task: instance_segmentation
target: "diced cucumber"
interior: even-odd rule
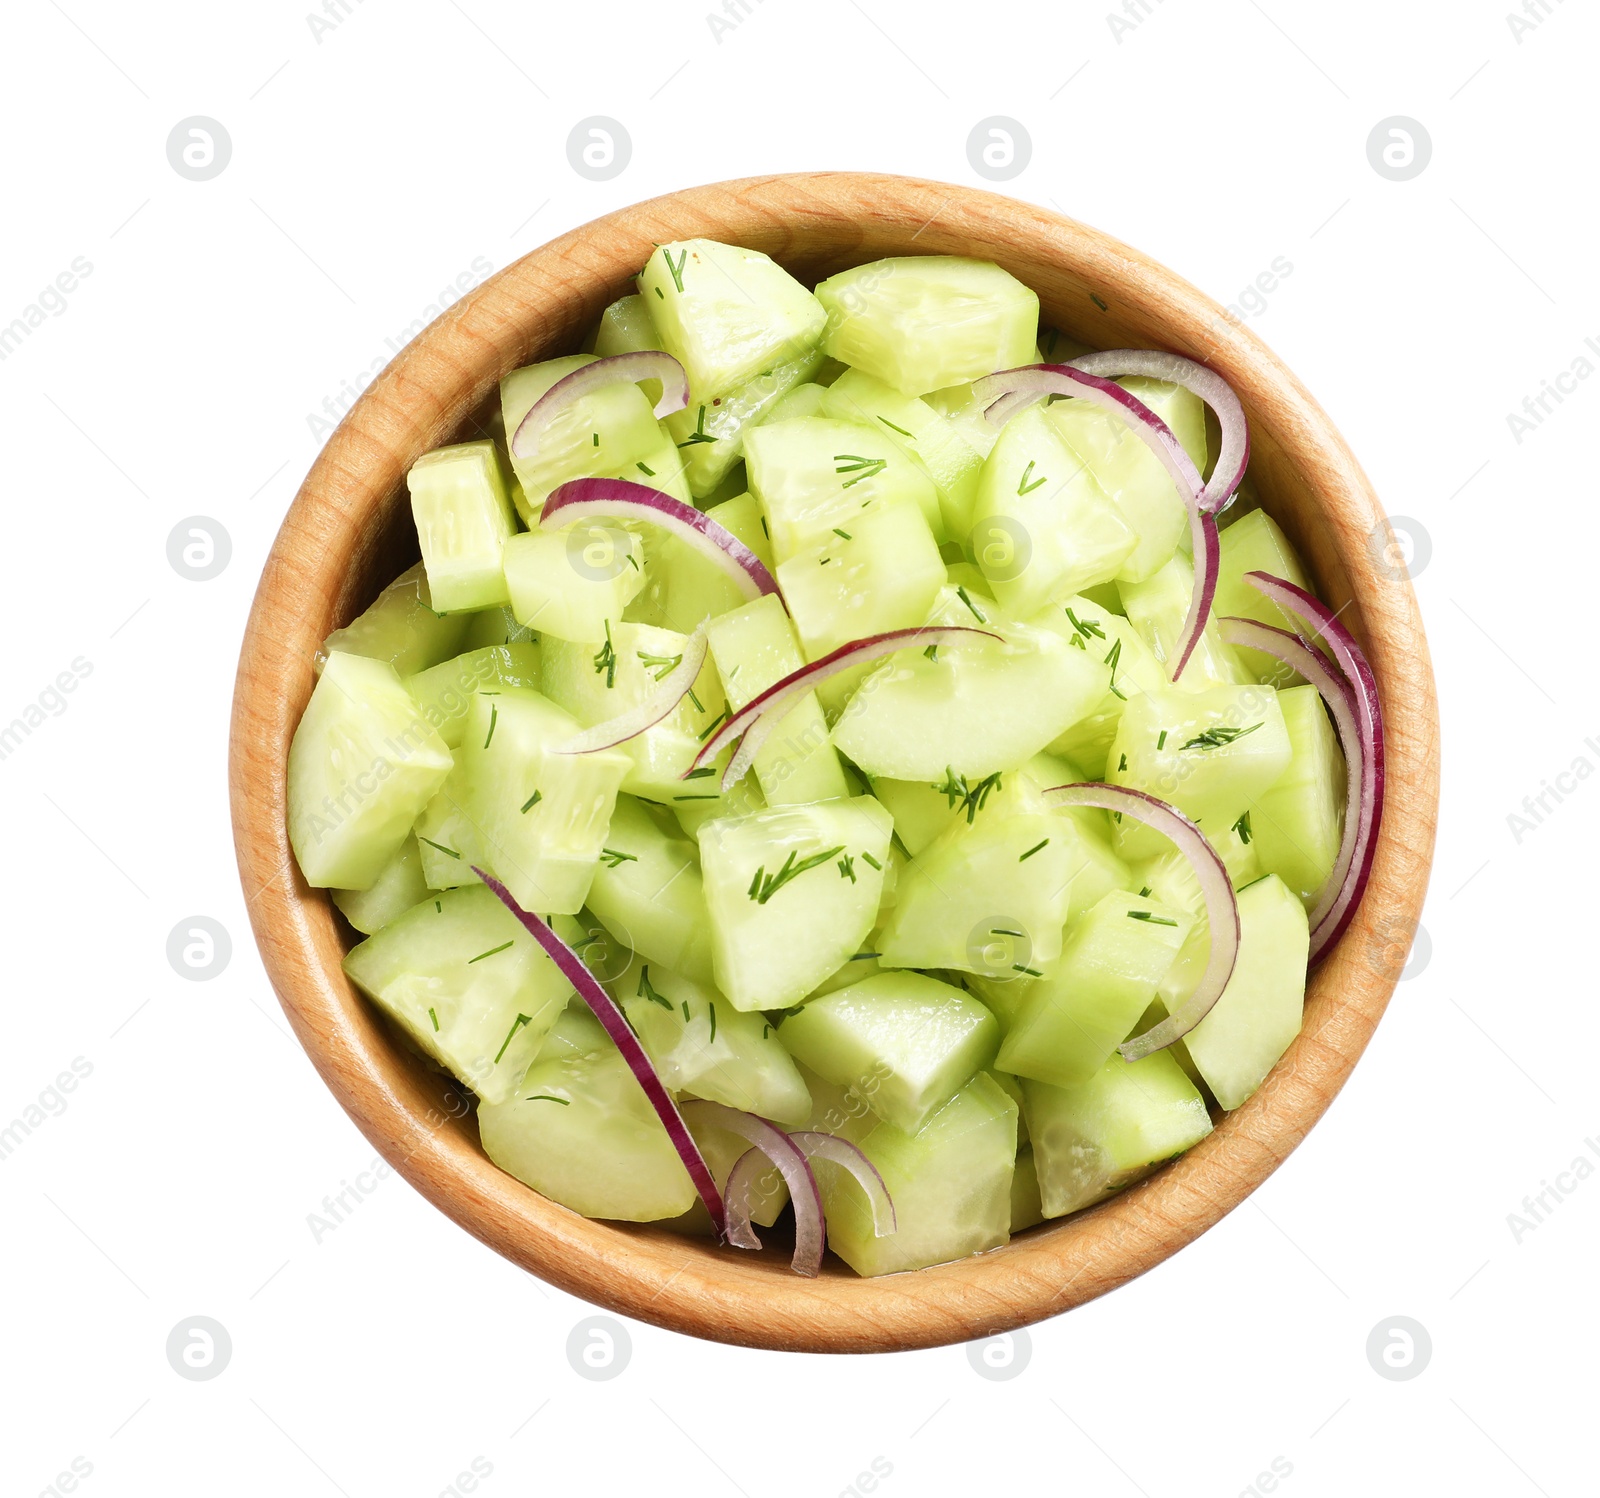
[[[517,503],[524,522],[536,527],[539,511],[551,491],[565,481],[584,476],[614,475],[651,456],[664,440],[651,403],[637,384],[619,381],[599,388],[565,405],[541,431],[533,457],[511,456],[511,465],[523,492]],[[526,414],[556,381],[595,361],[592,355],[580,354],[551,360],[514,371],[501,380],[501,408],[508,441],[513,437]]]
[[[502,561],[503,546],[517,529],[517,521],[508,492],[498,450],[492,441],[477,441],[436,449],[420,457],[408,472],[407,483],[433,605],[441,612],[480,610],[509,603]]]
[[[1209,957],[1209,929],[1204,900],[1197,875],[1188,857],[1169,844],[1164,852],[1138,865],[1132,877],[1135,887],[1149,890],[1159,902],[1183,912],[1190,920],[1188,933],[1176,959],[1157,988],[1157,1000],[1166,1015],[1180,1009],[1197,987]],[[1263,876],[1252,845],[1245,845],[1236,833],[1229,831],[1220,839],[1209,839],[1227,868],[1236,892]]]
[[[1028,1143],[1028,1136],[1026,1120],[1022,1115],[1023,1095],[1020,1079],[1011,1074],[989,1067],[988,1074],[1000,1089],[1017,1104],[1019,1110],[1018,1131],[1018,1142],[1019,1150]]]
[[[897,836],[913,859],[929,846],[952,822],[958,814],[949,797],[935,785],[928,782],[896,780],[888,777],[877,777],[872,780],[872,794],[891,812]]]
[[[847,643],[873,634],[922,624],[945,582],[945,572],[936,543],[917,507],[904,503],[871,507],[848,519],[816,545],[796,551],[778,566],[776,577],[809,659],[814,660]]]
[[[763,253],[697,238],[656,247],[639,276],[639,287],[666,349],[683,364],[696,398],[709,401],[758,375],[800,358],[817,347],[827,315],[812,293]]]
[[[662,1123],[621,1055],[614,1048],[535,1061],[509,1101],[479,1106],[478,1119],[484,1150],[497,1166],[549,1198],[587,1217],[629,1221],[650,1221],[680,1216],[694,1204],[697,1193]]]
[[[742,1136],[697,1118],[691,1126],[691,1131],[719,1189],[725,1192],[728,1178],[734,1165],[753,1146]],[[787,1187],[780,1172],[774,1167],[760,1173],[752,1184],[749,1199],[751,1221],[758,1226],[769,1226],[777,1220],[790,1199]]]
[[[1248,828],[1262,870],[1278,875],[1310,908],[1332,871],[1342,836],[1347,778],[1343,751],[1317,688],[1305,685],[1278,691],[1277,696],[1293,754],[1286,770],[1272,786],[1256,798],[1240,831]]]
[[[552,531],[534,530],[511,537],[504,549],[504,569],[513,611],[518,621],[549,637],[596,645],[604,641],[607,622],[620,620],[624,609],[644,586],[643,550],[638,537],[621,527],[592,522],[581,522]]]
[[[1191,1058],[1223,1109],[1234,1109],[1249,1098],[1298,1034],[1302,1023],[1309,939],[1305,907],[1291,889],[1276,876],[1269,875],[1238,892],[1241,941],[1233,973],[1224,992],[1207,1016],[1183,1038]]]
[[[1122,716],[1107,765],[1107,778],[1112,784],[1132,786],[1179,808],[1217,842],[1286,771],[1293,753],[1277,694],[1270,686],[1256,685],[1218,685],[1195,692],[1170,688],[1130,700]],[[1132,861],[1156,855],[1170,845],[1164,835],[1126,817],[1115,825],[1114,846],[1123,858]]]
[[[998,1025],[983,1004],[960,990],[916,972],[885,973],[811,1001],[784,1022],[780,1037],[793,1056],[829,1081],[858,1092],[877,1115],[913,1135],[991,1060],[999,1041]]]
[[[623,297],[608,305],[602,314],[596,332],[593,353],[600,358],[613,357],[620,354],[651,350],[664,350],[664,345],[643,296],[635,293]],[[652,406],[659,400],[662,392],[660,380],[640,381],[640,387]]]
[[[416,825],[426,870],[430,849],[457,868],[475,863],[486,867],[503,882],[522,908],[539,913],[574,914],[583,906],[603,848],[618,789],[633,763],[616,749],[575,755],[558,752],[580,731],[580,725],[558,706],[530,688],[507,687],[496,696],[475,695],[455,771]],[[469,868],[457,881],[473,878]]]
[[[855,422],[809,418],[762,424],[746,435],[745,454],[752,491],[763,506],[775,558],[780,562],[834,539],[835,528],[852,531],[866,512],[898,503],[915,504],[936,542],[950,539],[944,532],[938,492],[924,469],[905,454],[888,433]]]
[[[472,695],[479,691],[493,691],[508,685],[539,688],[541,677],[541,656],[538,642],[484,646],[406,678],[405,685],[424,717],[437,730],[445,744],[453,750],[461,744]]]
[[[770,571],[775,569],[776,561],[759,501],[747,491],[709,509],[706,514],[747,546]]]
[[[462,653],[467,653],[493,646],[512,645],[537,645],[537,634],[517,622],[508,604],[478,612],[470,616],[467,631],[462,642]]]
[[[619,941],[648,961],[659,963],[702,985],[712,984],[711,933],[699,866],[698,847],[689,839],[667,833],[644,805],[628,795],[619,795],[607,830],[603,853],[587,896],[587,907]]]
[[[710,650],[732,711],[738,711],[757,695],[805,664],[795,629],[779,598],[767,594],[713,619],[708,631]],[[753,769],[768,805],[805,803],[848,796],[849,792],[816,695],[810,692],[788,711],[754,760]]]
[[[423,875],[416,839],[408,835],[389,860],[373,885],[367,890],[332,889],[330,893],[334,903],[353,927],[366,935],[371,935],[395,919],[427,896],[430,890]]]
[[[858,1185],[841,1170],[823,1164],[817,1171],[827,1221],[829,1247],[861,1275],[887,1274],[943,1263],[1005,1244],[1010,1234],[1012,1177],[1016,1156],[1018,1106],[985,1074],[979,1074],[914,1135],[868,1113],[833,1129],[852,1139],[882,1175],[896,1210],[897,1230],[880,1238],[875,1235],[871,1210]]]
[[[587,729],[650,702],[663,678],[681,661],[689,638],[675,631],[621,621],[609,627],[607,640],[599,650],[549,637],[543,641],[543,693]],[[684,780],[708,730],[725,716],[725,701],[715,667],[709,659],[705,661],[691,689],[672,712],[655,725],[615,747],[632,763],[622,787],[628,793],[671,804],[673,796],[687,792],[715,791],[723,758],[711,773]]]
[[[572,987],[533,938],[486,887],[479,885],[428,897],[349,952],[343,964],[347,975],[405,1030],[414,1042],[490,1104],[510,1099],[572,993]]]
[[[980,454],[952,423],[921,398],[906,395],[863,370],[848,368],[826,392],[822,405],[824,415],[880,429],[931,478],[938,493],[945,535],[954,538],[965,537],[971,529],[972,507],[985,454]]]
[[[839,991],[876,976],[883,971],[877,957],[876,949],[867,949],[855,954],[838,969],[814,988],[810,997],[814,999]],[[885,866],[886,882],[887,876],[894,866],[897,855],[891,846],[890,857]],[[873,936],[869,933],[868,941],[872,942]],[[884,907],[880,906],[880,916]]]
[[[867,774],[901,780],[943,781],[948,769],[973,781],[1026,761],[1058,737],[1104,697],[1106,668],[1088,652],[1076,650],[1052,630],[1013,620],[997,605],[945,588],[928,617],[932,625],[964,625],[1000,635],[998,641],[975,636],[929,651],[910,648],[888,658],[865,677],[833,729],[835,746]]]
[[[1138,537],[1081,459],[1063,441],[1041,407],[1023,411],[1007,423],[983,467],[974,504],[970,544],[979,566],[991,580],[997,599],[1018,614],[1028,615],[1059,599],[1115,577],[1137,545]]]
[[[450,774],[452,754],[421,713],[391,664],[381,660],[335,651],[330,654],[291,742],[287,765],[288,822],[291,843],[302,874],[310,886],[369,890],[404,842],[413,821]]]
[[[1188,556],[1179,552],[1145,581],[1117,584],[1128,619],[1169,675],[1174,651],[1189,611],[1193,584],[1193,564]],[[1243,664],[1236,650],[1222,639],[1218,624],[1219,612],[1214,608],[1177,686],[1186,691],[1202,691],[1211,686],[1249,683],[1256,678]]]
[[[721,565],[671,532],[662,530],[651,533],[644,586],[626,607],[623,617],[626,621],[660,626],[687,635],[701,622],[736,608],[745,601],[746,594]]]
[[[1188,527],[1187,507],[1159,459],[1123,418],[1082,399],[1048,403],[1044,411],[1058,434],[1083,461],[1139,540],[1121,566],[1116,577],[1136,581],[1150,577],[1172,557]],[[1207,457],[1205,408],[1199,398],[1179,385],[1132,376],[1118,382],[1169,426],[1202,473]]]
[[[823,416],[826,386],[813,382],[797,385],[772,406],[762,419],[764,424],[772,424],[782,421]]]
[[[817,286],[816,296],[828,314],[822,347],[833,357],[864,370],[907,395],[917,396],[1033,361],[1040,309],[1037,294],[993,262],[938,255],[884,259],[840,272]]]
[[[870,797],[767,809],[742,817],[721,818],[702,825],[699,835],[703,881],[711,919],[716,984],[740,1010],[775,1009],[793,1005],[862,948],[877,914],[892,825],[890,815]]]
[[[319,673],[332,652],[341,652],[388,662],[404,677],[449,658],[459,651],[470,622],[468,615],[448,615],[433,608],[423,565],[419,562],[386,586],[375,601],[350,624],[331,633],[323,643],[316,662]]]
[[[1039,1182],[1033,1149],[1029,1146],[1019,1148],[1012,1180],[1010,1232],[1014,1235],[1043,1221],[1044,1215]]]
[[[972,383],[968,382],[928,393],[922,397],[930,407],[945,418],[982,459],[986,459],[998,439],[999,429],[987,420],[984,413],[989,403],[975,394]]]
[[[610,988],[667,1088],[752,1113],[788,1127],[800,1126],[810,1114],[811,1098],[790,1054],[762,1015],[735,1010],[720,993],[661,966],[635,958]]]
[[[1008,1031],[997,1060],[1002,1069],[1026,1078],[1066,1087],[1088,1081],[1115,1051],[1155,996],[1157,988],[1178,953],[1191,922],[1181,911],[1124,891],[1112,891],[1076,922],[1067,934],[1060,956],[1031,986]]]
[[[1258,569],[1314,592],[1296,552],[1276,522],[1262,509],[1240,515],[1221,531],[1221,556],[1214,607],[1215,617],[1235,616],[1253,619],[1276,628],[1294,630],[1299,626],[1245,579],[1245,573]],[[1300,678],[1274,657],[1247,647],[1235,647],[1238,657],[1255,678],[1281,687],[1298,684]]]
[[[1058,1217],[1094,1204],[1150,1172],[1157,1165],[1191,1147],[1211,1131],[1212,1124],[1201,1096],[1171,1056],[1159,1051],[1130,1065],[1116,1055],[1087,1082],[1067,1089],[1028,1079],[1023,1085],[1043,1210],[1047,1218]]]
[[[535,1059],[543,1061],[577,1055],[585,1055],[614,1048],[614,1044],[586,1002],[574,993],[544,1038]]]

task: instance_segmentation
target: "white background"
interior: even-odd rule
[[[947,7],[907,0],[759,0],[719,41],[701,0],[553,7],[484,0],[365,0],[318,39],[301,5],[14,0],[4,8],[5,233],[0,236],[0,327],[81,255],[93,271],[0,366],[8,645],[0,660],[0,723],[82,656],[93,672],[0,767],[7,940],[0,1125],[19,1115],[79,1056],[93,1072],[0,1163],[0,1488],[39,1495],[77,1458],[88,1494],[445,1495],[478,1458],[483,1491],[845,1495],[877,1458],[887,1495],[1012,1491],[1242,1495],[1277,1458],[1285,1494],[1593,1492],[1593,1260],[1600,1185],[1580,1180],[1531,1232],[1507,1221],[1596,1137],[1593,864],[1600,786],[1587,780],[1519,843],[1506,818],[1579,755],[1600,767],[1600,708],[1593,703],[1595,493],[1588,384],[1518,443],[1505,418],[1600,335],[1594,279],[1594,13],[1560,1],[1518,40],[1500,3],[1153,0],[1118,40],[1102,0]],[[979,1377],[964,1348],[859,1360],[732,1351],[633,1324],[631,1365],[610,1383],[579,1378],[564,1349],[586,1307],[500,1261],[391,1176],[318,1244],[306,1218],[374,1159],[289,1035],[253,948],[233,864],[225,786],[226,729],[237,645],[262,559],[317,446],[307,420],[480,255],[496,267],[611,208],[698,181],[811,167],[882,169],[982,185],[965,151],[972,125],[991,114],[1020,120],[1034,142],[1030,166],[1002,188],[1116,233],[1228,303],[1279,255],[1293,267],[1251,322],[1320,398],[1428,557],[1417,579],[1444,700],[1444,815],[1423,943],[1363,1063],[1310,1139],[1251,1200],[1195,1245],[1125,1290],[1032,1331],[1029,1366],[1004,1383]],[[180,1380],[163,1351],[171,1328],[201,1314],[228,1328],[233,1358],[214,1381]],[[165,957],[169,930],[199,913],[232,933],[232,962],[211,982],[185,981]],[[621,120],[633,140],[629,168],[597,184],[568,166],[567,133],[592,114]],[[221,120],[234,145],[226,171],[194,183],[168,165],[168,131],[192,114]],[[233,559],[215,581],[187,581],[167,563],[168,531],[197,514],[228,530]],[[1434,152],[1420,176],[1394,183],[1368,164],[1368,132],[1392,114],[1423,122]],[[1432,1362],[1409,1382],[1379,1378],[1364,1351],[1371,1329],[1398,1314],[1427,1327]]]

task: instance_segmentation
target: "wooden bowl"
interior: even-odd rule
[[[606,216],[531,253],[463,297],[401,352],[350,410],[308,475],[269,554],[243,643],[232,722],[230,782],[240,877],[265,965],[296,1033],[339,1101],[386,1159],[433,1203],[498,1252],[563,1289],[627,1315],[722,1342],[807,1351],[883,1351],[949,1344],[1023,1326],[1095,1298],[1143,1273],[1216,1223],[1282,1162],[1327,1107],[1371,1036],[1404,963],[1426,887],[1434,838],[1438,779],[1437,708],[1429,656],[1410,583],[1383,563],[1383,515],[1363,471],[1315,401],[1263,344],[1182,279],[1105,235],[1029,204],[959,186],[875,174],[817,173],[750,178],[671,194]],[[1254,444],[1251,472],[1263,503],[1299,547],[1323,597],[1342,610],[1376,671],[1386,717],[1389,796],[1370,886],[1349,932],[1311,979],[1302,1032],[1260,1091],[1182,1158],[1100,1207],[1023,1233],[1004,1248],[940,1267],[878,1279],[860,1279],[833,1260],[815,1281],[793,1276],[781,1248],[746,1254],[656,1228],[589,1221],[542,1197],[491,1164],[460,1098],[402,1049],[340,970],[350,935],[324,892],[306,887],[292,859],[286,832],[285,761],[292,734],[313,686],[313,653],[327,632],[349,621],[416,553],[403,476],[419,454],[471,431],[508,370],[576,349],[606,304],[626,291],[654,244],[700,236],[764,250],[808,284],[841,268],[895,253],[950,253],[994,259],[1040,293],[1044,321],[1095,347],[1162,347],[1204,359],[1230,381],[1248,410]]]

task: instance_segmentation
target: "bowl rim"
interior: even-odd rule
[[[1216,1224],[1276,1169],[1325,1111],[1362,1052],[1396,985],[1426,892],[1438,805],[1438,709],[1429,653],[1409,578],[1383,561],[1384,516],[1368,480],[1329,418],[1270,350],[1215,302],[1148,257],[1066,216],[980,189],[916,178],[857,172],[802,172],[749,177],[672,192],[604,215],[533,250],[464,295],[400,352],[356,400],[309,470],[268,555],[242,641],[229,744],[230,800],[241,884],[263,962],[293,1029],[340,1104],[389,1163],[438,1208],[505,1257],[560,1288],[623,1314],[715,1341],[794,1351],[885,1351],[942,1345],[1014,1330],[1093,1299],[1145,1272]],[[491,1165],[453,1093],[406,1059],[339,967],[343,946],[330,898],[302,882],[286,837],[286,748],[314,679],[312,660],[326,620],[347,621],[386,541],[410,459],[458,433],[511,367],[567,349],[655,243],[699,236],[766,243],[779,261],[829,237],[839,245],[902,240],[917,254],[982,243],[1000,263],[1030,263],[1083,287],[1108,317],[1159,324],[1163,345],[1202,358],[1229,379],[1271,445],[1276,481],[1304,486],[1318,501],[1306,543],[1321,553],[1319,592],[1341,605],[1372,661],[1385,708],[1389,795],[1368,890],[1347,933],[1310,980],[1303,1030],[1260,1090],[1187,1154],[1102,1205],[1030,1230],[995,1251],[929,1269],[865,1280],[833,1264],[815,1281],[791,1275],[777,1250],[741,1255],[658,1228],[591,1222],[547,1200]],[[331,557],[350,561],[330,577]]]

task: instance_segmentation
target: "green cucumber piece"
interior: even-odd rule
[[[430,896],[352,949],[344,959],[344,971],[383,1011],[400,1024],[416,1045],[489,1103],[511,1098],[573,990],[530,934],[485,886],[479,885]]]
[[[1115,577],[1137,545],[1138,537],[1079,456],[1065,444],[1041,407],[1027,408],[1008,422],[983,466],[973,507],[970,546],[1000,602],[1020,615],[1031,614],[1059,599]]]
[[[1245,573],[1256,570],[1280,577],[1308,591],[1315,592],[1294,549],[1280,527],[1264,510],[1253,510],[1238,516],[1221,533],[1221,556],[1213,611],[1216,618],[1232,616],[1252,619],[1276,628],[1296,631],[1299,625],[1245,579]],[[1234,646],[1239,659],[1256,679],[1281,687],[1300,684],[1300,677],[1274,657],[1248,647]]]
[[[1139,582],[1120,582],[1117,588],[1130,622],[1169,675],[1173,649],[1187,618],[1193,586],[1193,564],[1188,556],[1179,552],[1147,579]],[[1220,612],[1215,607],[1177,685],[1185,691],[1202,691],[1212,686],[1250,683],[1255,679],[1234,648],[1222,639],[1218,623]]]
[[[1017,1104],[1019,1110],[1018,1131],[1018,1141],[1019,1151],[1029,1143],[1026,1120],[1022,1115],[1023,1095],[1020,1079],[1010,1074],[990,1067],[987,1073],[1000,1089]]]
[[[734,1165],[753,1147],[743,1136],[698,1119],[691,1126],[691,1132],[719,1189],[725,1193],[728,1178]],[[750,1221],[759,1226],[770,1226],[777,1220],[790,1199],[787,1187],[780,1172],[774,1167],[757,1175],[749,1191]],[[705,1225],[709,1231],[709,1218]]]
[[[1034,1153],[1031,1146],[1019,1147],[1012,1180],[1010,1233],[1014,1235],[1040,1223],[1045,1219]]]
[[[816,297],[828,313],[822,347],[833,357],[864,370],[907,395],[919,396],[993,372],[1029,363],[1034,358],[1039,312],[1038,295],[996,264],[974,259],[936,255],[883,259],[840,272],[817,286]]]
[[[447,746],[454,750],[462,741],[472,696],[479,691],[493,692],[506,685],[539,688],[541,676],[541,656],[538,642],[484,646],[406,678],[405,685],[425,719],[436,729]]]
[[[1213,1129],[1203,1099],[1172,1057],[1159,1051],[1132,1064],[1114,1056],[1087,1082],[1066,1089],[1027,1079],[1023,1086],[1044,1217],[1059,1217],[1094,1204],[1148,1174],[1157,1165],[1190,1148]]]
[[[775,569],[776,563],[761,506],[753,494],[747,491],[709,509],[706,514],[747,546],[770,571]]]
[[[805,665],[798,638],[780,597],[765,595],[717,617],[708,628],[708,642],[730,709],[736,713],[757,695]],[[815,693],[808,693],[787,712],[753,761],[753,770],[768,805],[795,804],[845,797],[850,794]]]
[[[329,634],[318,653],[316,667],[320,673],[331,653],[340,652],[389,662],[404,677],[449,658],[459,651],[470,623],[469,617],[434,611],[423,564],[419,562],[390,583],[370,606],[350,624]]]
[[[871,783],[872,794],[889,810],[894,821],[895,833],[913,859],[924,851],[952,822],[958,814],[949,797],[937,786],[927,782],[898,780],[887,777],[874,777]]]
[[[614,1049],[536,1060],[509,1101],[480,1105],[478,1119],[484,1151],[497,1166],[552,1200],[589,1218],[651,1222],[687,1213],[696,1199],[696,1190],[660,1120],[621,1055]]]
[[[824,403],[827,387],[814,382],[798,384],[777,401],[763,416],[762,422],[769,425],[782,421],[823,416],[827,414],[824,410]]]
[[[587,907],[619,941],[648,961],[659,963],[702,985],[712,984],[711,934],[696,845],[687,838],[667,832],[644,805],[630,796],[618,795],[607,832],[603,852],[587,895]]]
[[[538,631],[543,636],[598,646],[606,637],[606,625],[622,618],[623,610],[644,586],[643,549],[638,537],[621,527],[594,522],[580,522],[551,531],[534,530],[511,537],[503,550],[504,570],[514,615],[520,623]]]
[[[614,1048],[614,1044],[586,1002],[573,994],[540,1045],[535,1060],[543,1061],[577,1055],[585,1055]]]
[[[784,807],[706,822],[699,830],[702,874],[712,927],[714,969],[718,986],[740,1010],[777,1009],[795,1004],[863,947],[877,915],[892,826],[888,813],[870,796]]]
[[[366,890],[332,889],[330,893],[333,902],[353,927],[364,935],[372,935],[429,895],[429,887],[424,877],[415,836],[407,836],[389,860],[372,886]]]
[[[452,755],[404,687],[393,666],[381,660],[336,651],[330,654],[294,735],[287,760],[288,827],[292,847],[308,885],[368,891],[405,841],[409,827],[451,771]]]
[[[1220,999],[1203,1020],[1183,1038],[1190,1057],[1222,1108],[1232,1110],[1253,1094],[1301,1030],[1309,940],[1306,909],[1291,887],[1271,874],[1237,893],[1242,938],[1233,973]]]
[[[1124,891],[1112,891],[1083,915],[1067,934],[1060,955],[1030,987],[1009,1026],[997,1060],[1001,1068],[1020,1076],[1064,1087],[1086,1082],[1103,1066],[1148,1007],[1188,933],[1190,921],[1181,911]]]
[[[1343,753],[1317,688],[1307,685],[1280,690],[1277,694],[1292,751],[1288,769],[1250,806],[1247,819],[1234,829],[1241,835],[1248,830],[1262,870],[1279,876],[1310,908],[1331,873],[1342,837],[1347,778]]]
[[[1187,506],[1160,460],[1122,417],[1081,399],[1048,402],[1044,412],[1060,437],[1085,464],[1139,540],[1118,571],[1117,578],[1138,581],[1150,577],[1173,556],[1188,528]],[[1150,409],[1171,428],[1201,473],[1205,471],[1207,455],[1205,407],[1198,397],[1179,385],[1133,376],[1117,382]]]
[[[999,436],[999,429],[987,420],[985,412],[992,399],[986,400],[976,394],[971,381],[928,393],[921,398],[936,412],[944,417],[982,460],[989,456]]]
[[[504,545],[518,527],[495,442],[477,441],[435,449],[419,458],[407,473],[407,484],[433,605],[440,612],[474,611],[509,603],[502,561]]]
[[[638,284],[664,346],[683,366],[698,400],[723,395],[756,376],[802,357],[817,348],[827,316],[812,293],[763,253],[701,238],[657,246],[638,277]]]
[[[832,1083],[855,1090],[880,1118],[913,1135],[991,1060],[999,1041],[998,1025],[984,1005],[961,990],[918,973],[887,972],[812,1000],[782,1025],[782,1043],[794,1057]]]
[[[537,644],[537,635],[517,621],[508,604],[478,612],[470,616],[468,627],[461,646],[462,654],[493,646]]]

